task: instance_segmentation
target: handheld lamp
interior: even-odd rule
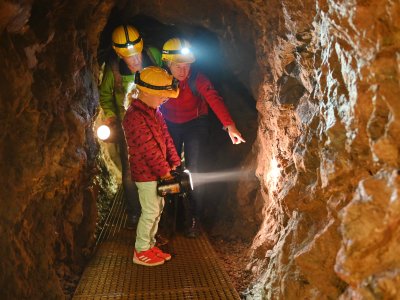
[[[104,141],[105,140],[109,138],[111,133],[110,128],[106,125],[101,125],[97,130],[97,134],[98,138]]]

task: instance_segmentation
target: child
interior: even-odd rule
[[[179,90],[172,76],[159,67],[150,66],[135,74],[136,88],[128,96],[131,103],[124,118],[123,123],[128,149],[131,175],[138,188],[140,202],[142,209],[138,224],[133,260],[134,263],[147,266],[158,266],[171,259],[171,255],[160,250],[155,244],[155,236],[160,218],[164,205],[164,199],[157,195],[157,180],[171,177],[170,172],[180,165],[180,158],[177,154],[173,141],[169,134],[164,120],[158,107],[169,98],[177,98]]]

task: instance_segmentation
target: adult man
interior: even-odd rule
[[[134,82],[135,72],[142,70],[146,66],[161,64],[161,55],[158,49],[151,47],[144,48],[143,41],[137,29],[129,25],[122,25],[115,28],[112,34],[112,46],[114,50],[113,54],[106,64],[102,82],[99,89],[100,95],[99,101],[104,113],[104,123],[110,127],[116,138],[112,141],[116,144],[117,149],[121,161],[122,181],[125,196],[125,200],[127,215],[127,228],[133,229],[137,222],[140,214],[140,205],[138,200],[137,189],[130,176],[126,142],[122,128],[121,123],[125,114],[125,108],[124,103],[128,89]]]

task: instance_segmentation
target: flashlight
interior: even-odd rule
[[[103,141],[108,139],[110,136],[111,132],[110,128],[106,125],[101,125],[97,130],[97,135],[99,139],[103,140]]]
[[[169,194],[179,194],[181,195],[193,190],[193,184],[191,175],[188,169],[182,170],[176,170],[171,172],[172,178],[170,179],[163,179],[158,181],[157,188],[157,192],[159,196],[163,197]]]

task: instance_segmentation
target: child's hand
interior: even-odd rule
[[[171,171],[175,171],[178,167],[181,167],[179,166],[172,166],[171,169]]]
[[[167,172],[165,175],[161,176],[161,179],[164,180],[168,180],[173,178],[173,177],[170,172]]]

